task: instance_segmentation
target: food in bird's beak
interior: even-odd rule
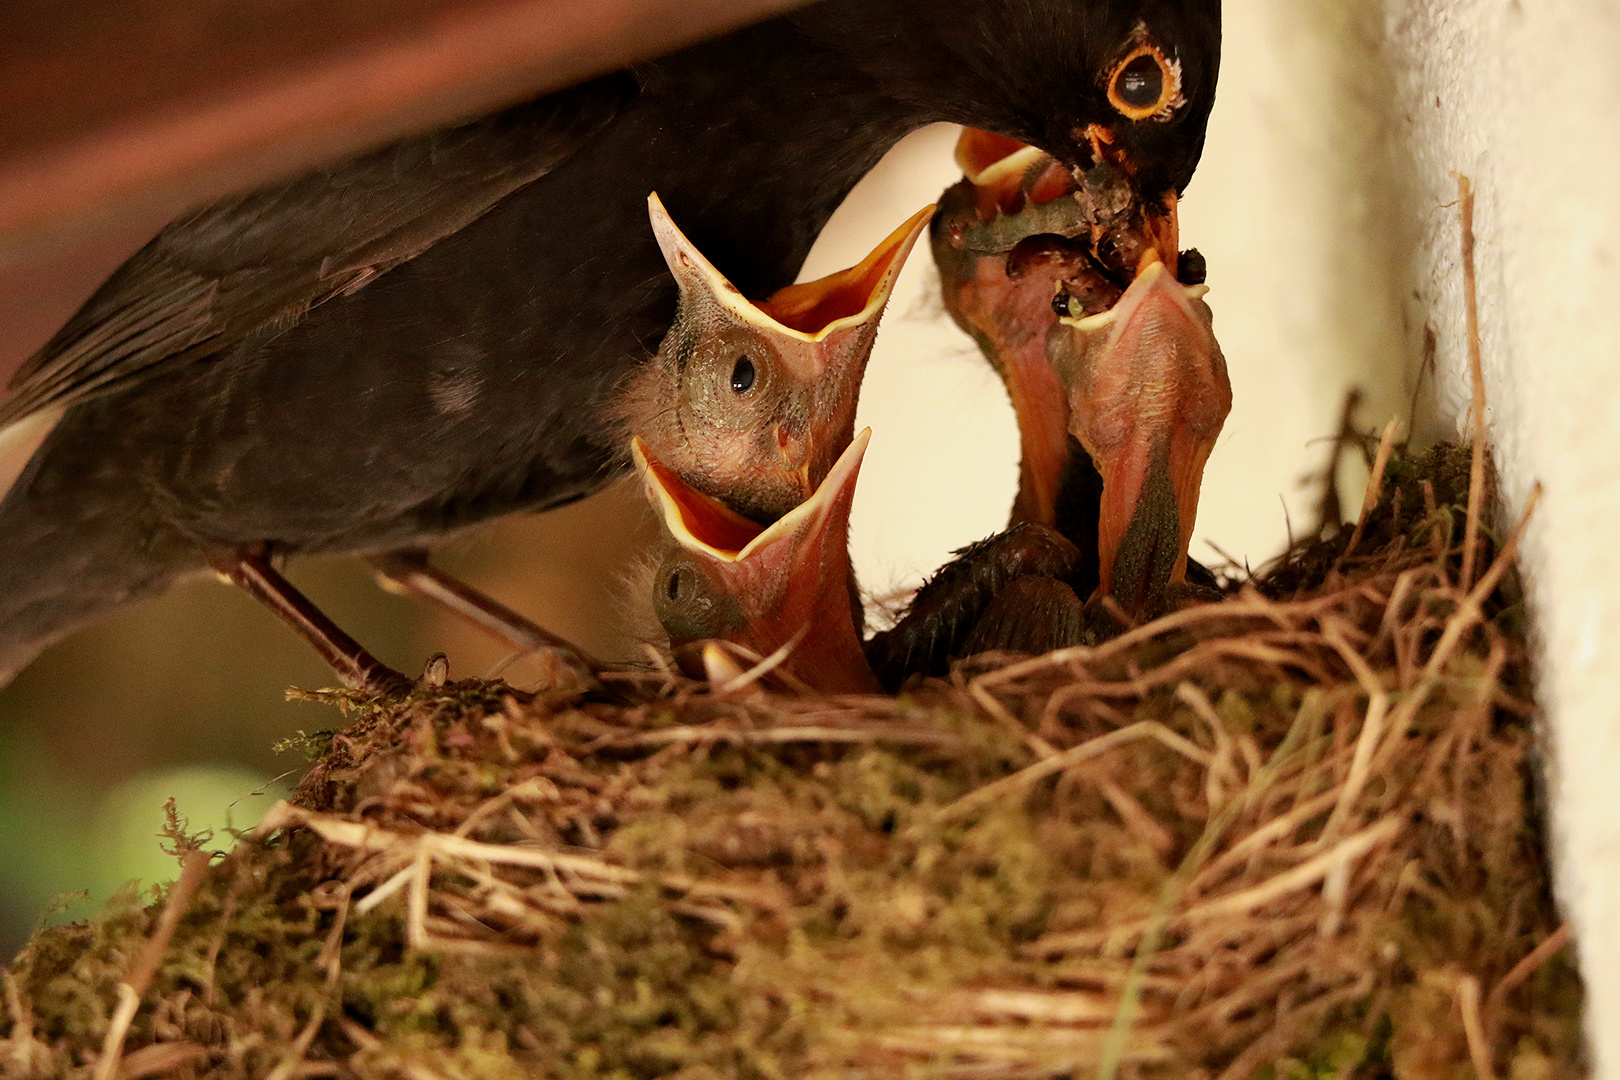
[[[931,217],[934,207],[925,207],[895,230],[857,265],[812,282],[788,286],[758,303],[745,298],[675,226],[655,193],[648,201],[653,230],[681,292],[676,319],[655,358],[641,368],[622,399],[621,415],[652,456],[694,488],[720,499],[746,517],[765,524],[785,515],[817,489],[852,436],[860,383],[876,337],[879,321],[906,258]]]
[[[1166,605],[1168,587],[1184,582],[1203,469],[1232,403],[1225,362],[1213,335],[1204,286],[1182,286],[1152,251],[1145,255],[1140,272],[1117,304],[1103,314],[1061,318],[1048,339],[1048,357],[1067,390],[1071,432],[1092,457],[1104,480],[1099,523],[1099,595],[1112,595],[1132,618],[1153,614]]]
[[[1072,170],[1043,152],[1007,137],[965,128],[955,155],[973,196],[974,216],[953,215],[949,233],[950,243],[960,250],[985,255],[1009,252],[1026,237],[1044,233],[1081,240],[1099,270],[1121,286],[1129,282],[1146,251],[1152,249],[1173,272],[1178,272],[1178,198],[1175,191],[1141,191],[1131,175],[1130,161],[1100,141],[1094,148],[1098,160],[1089,168]]]
[[[761,526],[687,483],[680,474],[652,456],[639,438],[632,441],[632,451],[646,489],[667,535],[666,551],[653,580],[654,610],[669,637],[676,660],[693,675],[705,672],[702,655],[705,642],[720,641],[739,648],[749,660],[785,652],[779,668],[817,691],[832,693],[874,691],[878,685],[862,652],[859,606],[853,590],[847,547],[848,518],[859,470],[871,433],[867,428],[850,442],[811,497],[768,526]]]
[[[957,159],[966,177],[942,196],[930,236],[946,305],[958,325],[972,335],[1005,384],[1018,419],[1021,442],[1020,483],[1010,520],[1053,524],[1072,538],[1095,529],[1094,509],[1065,496],[1065,475],[1096,474],[1069,435],[1066,396],[1046,357],[1046,337],[1060,316],[1081,317],[1103,313],[1118,302],[1147,252],[1177,266],[1175,192],[1145,198],[1100,145],[1098,162],[1088,170],[1071,170],[1039,150],[1003,136],[967,128],[957,144]],[[1082,478],[1077,490],[1094,492],[1098,484]],[[1188,270],[1202,266],[1201,257],[1189,252]]]

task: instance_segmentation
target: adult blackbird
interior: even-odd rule
[[[19,373],[0,415],[0,673],[5,680],[45,645],[112,606],[160,591],[179,575],[211,566],[250,590],[316,641],[350,685],[387,686],[399,679],[326,621],[272,568],[272,557],[320,551],[372,552],[384,574],[520,641],[546,639],[541,631],[427,567],[421,544],[497,514],[557,506],[602,487],[630,462],[613,416],[617,394],[672,322],[678,293],[640,216],[655,188],[694,241],[744,294],[766,295],[791,281],[823,223],[849,189],[902,134],[931,121],[963,122],[1043,147],[1067,165],[1086,169],[1107,161],[1173,235],[1175,198],[1196,165],[1214,92],[1219,44],[1219,0],[830,0],[450,130],[406,140],[333,167],[207,206],[175,221],[123,266]]]

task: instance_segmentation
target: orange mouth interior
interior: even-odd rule
[[[665,492],[669,495],[679,511],[682,525],[693,538],[715,550],[728,555],[736,556],[753,540],[765,531],[765,527],[737,513],[718,501],[690,487],[676,474],[657,462],[649,462],[648,466]]]
[[[756,306],[783,326],[808,335],[816,335],[839,320],[859,315],[868,309],[878,296],[891,269],[903,251],[917,224],[916,215],[894,231],[857,265],[815,281],[787,286]]]
[[[974,187],[981,217],[988,221],[997,212],[1004,214],[1017,214],[1026,202],[1038,205],[1048,203],[1075,190],[1074,179],[1068,168],[1048,155],[1040,155],[1041,171],[1025,188],[1028,169],[1005,171],[998,175],[988,175],[995,165],[1015,155],[1031,149],[1029,145],[1012,138],[967,127],[959,139],[955,155],[957,163]]]
[[[1010,137],[974,128],[965,128],[955,150],[956,163],[970,180],[974,180],[992,165],[1014,154],[1027,148],[1027,144]]]

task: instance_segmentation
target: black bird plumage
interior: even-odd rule
[[[1013,650],[1017,645],[1007,641],[973,641],[980,625],[1008,588],[1025,579],[1040,579],[1062,584],[1074,596],[1077,588],[1087,595],[1096,584],[1095,551],[1089,555],[1052,527],[1036,522],[1022,522],[961,549],[921,587],[896,626],[873,635],[866,644],[866,656],[879,681],[889,690],[897,690],[915,675],[948,675],[952,661],[985,649]],[[1067,640],[1053,643],[1047,647],[1073,643]]]
[[[1145,189],[1182,189],[1197,162],[1213,92],[1219,44],[1219,0],[959,0],[831,0],[632,69],[201,209],[177,220],[120,268],[15,380],[0,426],[63,413],[0,502],[0,683],[44,646],[107,608],[160,590],[180,574],[207,567],[210,552],[253,545],[275,554],[386,550],[419,543],[495,515],[557,506],[596,490],[628,466],[609,414],[614,394],[669,327],[677,294],[644,218],[646,194],[656,188],[697,246],[747,295],[762,296],[791,281],[825,221],[852,186],[900,136],[930,121],[965,122],[1031,142],[1078,166],[1090,163],[1085,124],[1112,124]],[[1109,108],[1101,77],[1140,26],[1180,61],[1187,104],[1167,120],[1125,122]]]

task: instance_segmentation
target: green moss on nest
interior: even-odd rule
[[[327,694],[351,713],[290,803],[177,897],[172,937],[161,939],[162,903],[115,905],[96,923],[41,931],[7,974],[0,1057],[17,1076],[91,1076],[126,980],[155,934],[163,956],[120,1043],[123,1075],[640,1078],[1073,1075],[1464,1078],[1482,1054],[1499,1075],[1532,1080],[1577,1070],[1580,986],[1566,953],[1536,947],[1559,930],[1528,784],[1532,747],[1522,644],[1498,616],[1510,603],[1498,587],[1476,609],[1457,580],[1456,451],[1394,464],[1386,497],[1348,553],[1350,529],[1303,546],[1280,570],[1220,604],[1189,610],[1104,646],[1014,663],[983,661],[901,698],[815,699],[752,689],[729,695],[658,673],[622,674],[603,691],[530,699],[497,684],[456,683],[385,703]]]

